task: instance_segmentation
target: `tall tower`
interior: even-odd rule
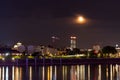
[[[76,37],[75,36],[71,36],[70,39],[71,39],[70,42],[71,45],[70,46],[71,49],[76,48]]]

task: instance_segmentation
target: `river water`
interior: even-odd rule
[[[112,65],[72,65],[66,66],[68,65],[56,66],[0,66],[0,80],[120,80],[120,65],[114,64],[115,65],[110,64]]]

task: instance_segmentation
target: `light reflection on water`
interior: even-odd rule
[[[36,66],[38,67],[34,66],[0,66],[0,80],[120,80],[120,65],[114,65],[110,64],[112,65],[77,65],[65,66],[67,65],[61,66]]]

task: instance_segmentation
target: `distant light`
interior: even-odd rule
[[[116,44],[116,48],[117,47],[120,45]]]
[[[3,62],[5,59],[6,58],[2,58]]]
[[[14,44],[14,48],[17,48],[19,46],[15,45]]]
[[[13,62],[15,59],[16,58],[12,58]]]
[[[50,37],[53,38],[57,38],[54,36]]]
[[[19,41],[17,44],[18,47],[22,45],[21,41],[20,43]]]
[[[6,53],[5,56],[8,56],[9,54],[10,53]]]
[[[76,37],[74,36],[69,37],[72,39],[76,39]]]
[[[58,37],[54,36],[50,37],[53,39],[60,39]]]

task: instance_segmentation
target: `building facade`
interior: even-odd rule
[[[72,49],[76,48],[76,37],[75,36],[71,36],[70,39],[70,48]]]

